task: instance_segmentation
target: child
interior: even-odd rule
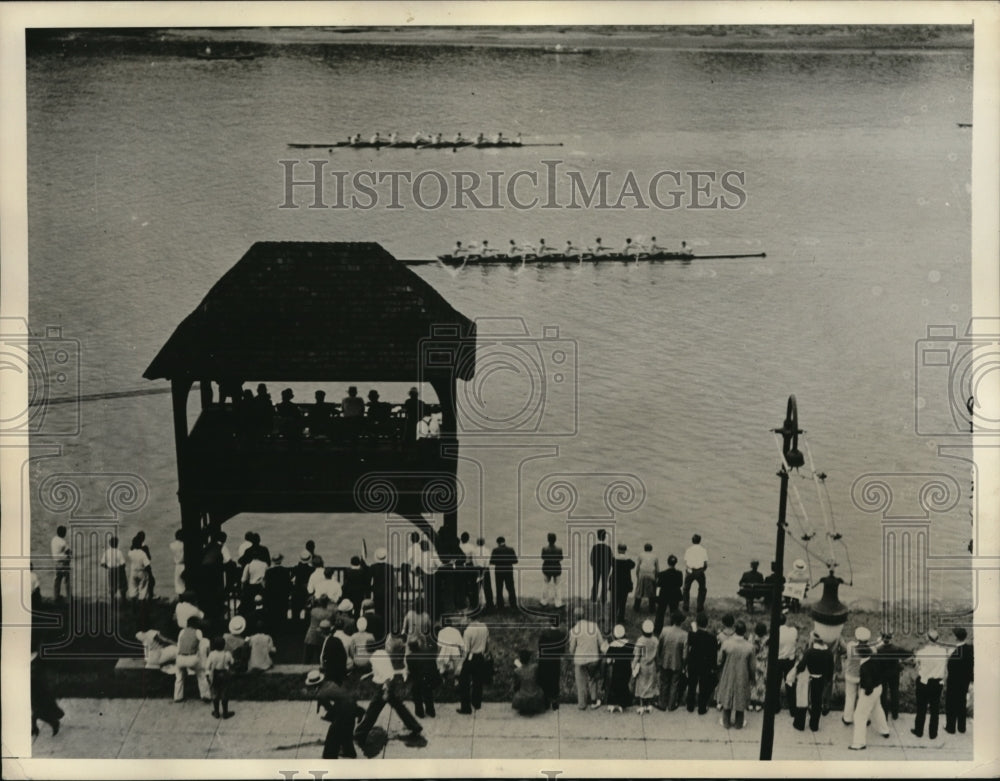
[[[225,649],[225,641],[220,635],[211,640],[211,650],[208,655],[207,666],[207,674],[210,682],[213,710],[213,717],[220,718],[220,702],[222,707],[221,718],[227,719],[235,715],[229,708],[228,688],[233,662],[233,655]]]

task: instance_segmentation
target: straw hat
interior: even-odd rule
[[[246,621],[244,617],[240,616],[235,616],[230,621],[228,626],[230,634],[237,635],[242,634],[246,628]]]
[[[651,620],[647,619],[643,623],[641,627],[642,632],[647,635],[651,635],[654,629],[654,624]]]
[[[863,626],[861,627],[857,627],[855,631],[855,638],[858,642],[865,643],[869,642],[871,638],[871,633],[869,629]]]
[[[364,617],[360,617],[357,621],[356,627],[359,632],[363,632],[367,630],[368,620]]]
[[[314,686],[320,683],[324,680],[324,675],[320,670],[316,669],[310,671],[306,676],[305,681],[305,685],[310,686]]]
[[[375,561],[385,561],[387,558],[387,552],[384,547],[380,547],[375,550],[374,555]]]
[[[354,605],[352,601],[348,599],[344,599],[337,605],[337,610],[341,612],[352,612],[354,608]]]
[[[313,555],[307,550],[303,550],[300,554],[300,561],[311,561]]]
[[[793,568],[798,571],[803,571],[807,569],[806,563],[801,559],[796,559],[793,563]]]
[[[616,639],[622,639],[625,635],[625,629],[623,625],[617,624],[613,630],[613,634]]]

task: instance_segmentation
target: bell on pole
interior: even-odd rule
[[[843,579],[837,576],[831,567],[828,575],[820,580],[823,586],[823,591],[820,600],[813,605],[810,612],[814,622],[813,632],[829,645],[837,641],[847,620],[848,614],[848,607],[839,600],[838,590],[840,585],[844,583]]]

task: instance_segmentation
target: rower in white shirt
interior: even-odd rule
[[[373,144],[381,144],[381,139],[380,134],[377,130],[369,141]]]

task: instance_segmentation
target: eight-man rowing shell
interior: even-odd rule
[[[381,149],[385,148],[402,149],[415,149],[502,148],[546,147],[563,146],[563,142],[547,143],[524,143],[513,141],[489,142],[476,142],[472,140],[460,141],[422,142],[402,141],[393,142],[385,141],[361,141],[354,143],[347,141],[324,143],[288,143],[290,148],[326,148]]]
[[[446,254],[438,256],[436,260],[406,260],[400,261],[409,265],[422,265],[438,263],[454,267],[470,265],[504,265],[575,263],[603,263],[622,262],[622,263],[740,258],[765,258],[767,253],[738,254],[696,255],[689,252],[664,252],[629,254],[617,253],[595,254],[589,251],[581,254],[571,255],[557,253],[513,255],[501,254],[484,256],[475,254],[461,255]]]

